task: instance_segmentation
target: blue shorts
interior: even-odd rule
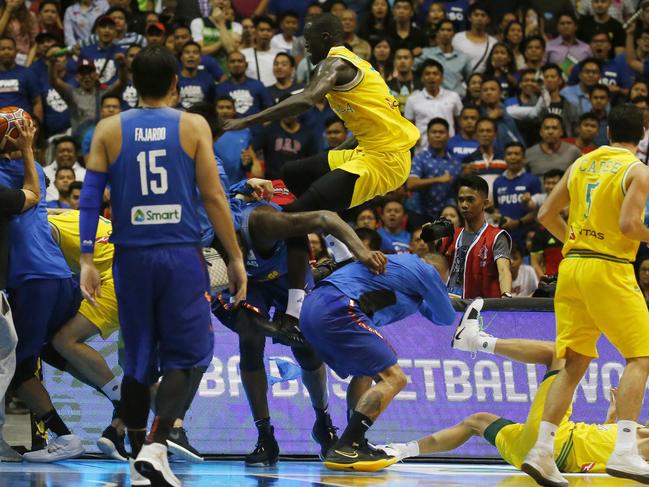
[[[24,282],[17,288],[10,291],[9,298],[18,340],[16,351],[17,364],[27,359],[35,359],[40,356],[43,347],[64,324],[75,316],[79,308],[81,300],[80,290],[77,282],[73,277],[61,279],[31,279]]]
[[[124,345],[124,375],[132,377],[144,384],[148,384],[158,365],[163,373],[167,370],[207,367],[212,360],[214,340],[210,312],[209,279],[204,257],[199,247],[188,246],[161,246],[141,248],[116,247],[113,268],[115,288],[118,303],[120,324]]]
[[[393,349],[380,332],[372,326],[372,321],[360,309],[355,302],[331,284],[324,283],[307,295],[304,301],[300,317],[300,326],[305,338],[327,364],[342,378],[350,376],[365,376],[374,377],[380,372],[396,364],[398,360]]]

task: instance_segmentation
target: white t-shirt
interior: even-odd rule
[[[54,185],[55,175],[58,168],[58,164],[56,160],[44,167],[43,171],[45,175],[49,180],[49,185],[46,191],[46,201],[55,201],[59,199],[59,193]],[[75,177],[76,181],[84,182],[83,181],[85,177],[86,169],[77,162],[76,161],[72,168],[75,173]]]
[[[286,41],[281,33],[274,35],[271,41],[271,49],[275,49],[291,54],[293,49],[293,45],[296,38],[293,38],[290,42]]]
[[[489,35],[486,43],[476,43],[468,39],[466,31],[458,33],[453,37],[452,44],[454,50],[464,53],[470,60],[470,67],[472,71],[482,73],[485,71],[489,54],[494,45],[497,43],[497,39]],[[476,68],[476,66],[479,61],[479,64]]]
[[[456,92],[441,88],[438,94],[435,98],[424,89],[416,91],[408,97],[404,111],[404,116],[415,124],[421,133],[419,149],[423,149],[428,146],[427,131],[427,126],[430,120],[437,117],[444,118],[449,124],[449,136],[453,137],[455,133],[454,125],[455,118],[459,116],[462,109],[462,103],[460,97]]]
[[[202,42],[207,34],[208,37],[213,36],[218,29],[211,27],[207,27],[207,31],[205,25],[203,18],[199,17],[192,20],[190,24],[190,28],[192,39],[196,42]],[[230,29],[232,32],[241,36],[243,32],[243,28],[241,24],[237,22],[231,22]]]
[[[538,287],[538,279],[533,267],[528,265],[522,265],[520,266],[517,278],[512,283],[512,296],[517,297],[530,297]]]
[[[255,51],[255,48],[248,48],[241,50],[248,64],[246,72],[247,77],[260,80],[264,86],[268,87],[274,85],[277,81],[273,73],[273,64],[275,57],[280,51],[271,47],[268,51]],[[259,74],[257,70],[257,65],[259,69]]]

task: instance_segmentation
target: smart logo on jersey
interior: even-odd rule
[[[175,224],[180,223],[182,214],[182,209],[181,205],[148,205],[144,206],[139,206],[131,208],[131,223],[134,225]]]

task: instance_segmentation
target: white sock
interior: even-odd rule
[[[420,452],[419,446],[417,441],[412,441],[405,444],[406,448],[406,458],[416,457],[419,456]]]
[[[558,426],[546,421],[541,421],[539,429],[539,432],[535,446],[549,451],[554,452],[555,440],[557,427]]]
[[[496,343],[498,339],[497,337],[485,336],[484,337],[478,336],[479,344],[479,350],[486,353],[495,354],[495,349]]]
[[[617,439],[614,451],[617,453],[627,453],[633,450],[636,440],[637,422],[626,420],[618,420],[617,423],[618,428],[617,435]]]
[[[286,313],[287,314],[299,319],[303,302],[305,295],[305,291],[302,289],[289,289],[288,297],[288,301]]]
[[[107,383],[101,387],[102,392],[112,401],[116,401],[120,400],[121,396],[121,378],[114,377]]]
[[[325,240],[327,244],[328,249],[336,263],[340,263],[353,258],[352,254],[346,246],[339,240],[331,235],[326,235]]]

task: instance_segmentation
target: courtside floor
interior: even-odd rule
[[[403,463],[395,465],[382,472],[374,474],[364,473],[354,474],[330,471],[317,462],[302,462],[284,461],[272,468],[246,468],[241,461],[208,461],[198,464],[174,463],[172,467],[185,486],[225,486],[229,487],[250,486],[262,487],[317,486],[443,486],[451,487],[468,486],[486,487],[491,486],[536,486],[534,481],[506,465],[477,465],[430,463]],[[128,464],[110,460],[73,460],[54,464],[0,463],[0,486],[23,487],[31,486],[54,487],[67,487],[78,486],[107,487],[128,486]],[[571,474],[567,476],[570,486],[596,487],[601,486],[617,487],[639,485],[632,481],[611,478],[603,474]]]

